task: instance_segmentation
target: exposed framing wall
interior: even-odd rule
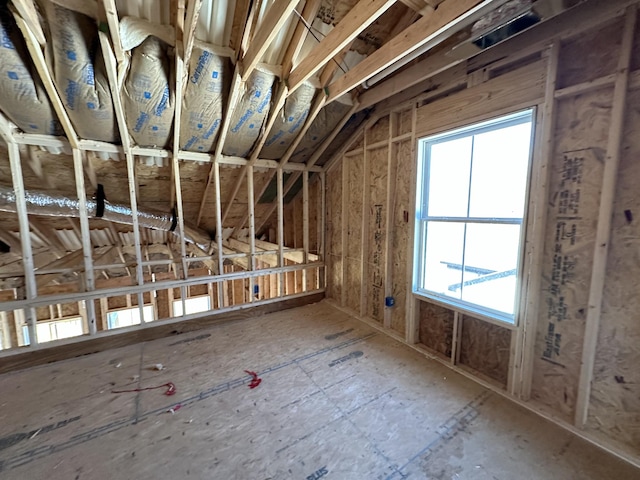
[[[339,153],[327,174],[328,252],[331,285],[326,294],[338,306],[428,354],[640,466],[640,389],[635,366],[640,358],[640,325],[635,295],[640,268],[635,251],[639,237],[636,216],[640,195],[636,189],[640,122],[640,32],[635,5],[590,19],[572,23],[536,44],[509,51],[508,42],[493,52],[482,54],[429,83],[431,90],[402,104],[383,103],[352,144]],[[529,107],[537,108],[536,133],[526,230],[520,315],[516,326],[502,324],[411,294],[413,253],[416,145],[420,137]],[[396,304],[376,316],[369,291],[375,283],[373,259],[377,253],[376,234],[384,241],[382,272],[385,296],[392,297]],[[392,212],[381,232],[374,218],[378,212]],[[353,288],[362,285],[359,303]],[[359,224],[353,212],[363,212]],[[343,226],[342,239],[335,233]]]

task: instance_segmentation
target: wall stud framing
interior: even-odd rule
[[[575,426],[582,427],[587,420],[600,320],[606,273],[607,258],[611,234],[612,218],[616,192],[616,184],[621,153],[621,147],[626,107],[626,100],[636,18],[636,5],[627,8],[614,89],[610,123],[601,192],[600,204],[597,227],[587,314],[575,416]]]
[[[29,302],[37,297],[37,288],[34,267],[34,261],[32,252],[31,239],[25,194],[20,156],[18,145],[10,141],[7,145],[11,170],[12,182],[16,199],[16,208],[19,222],[22,257],[25,279],[25,285],[26,305],[23,306],[25,319],[28,327],[30,343],[33,346],[38,344],[36,329],[36,324],[37,318],[35,309]]]
[[[528,400],[531,393],[531,383],[536,334],[541,288],[542,260],[544,253],[544,243],[548,213],[547,198],[548,200],[552,160],[554,149],[555,114],[556,106],[555,94],[557,79],[559,52],[559,42],[554,40],[549,49],[546,77],[545,96],[543,109],[538,159],[534,160],[534,164],[538,164],[535,189],[532,193],[534,199],[540,199],[530,208],[532,239],[530,244],[531,252],[527,252],[528,257],[526,262],[529,280],[527,287],[527,300],[524,306],[523,319],[522,325],[517,329],[521,332],[523,345],[522,354],[521,385],[518,389],[522,399]]]
[[[95,279],[93,265],[93,249],[91,244],[90,229],[87,210],[83,163],[84,152],[74,148],[73,151],[73,158],[76,188],[79,206],[79,217],[80,221],[82,249],[84,261],[84,287],[85,291],[91,291],[95,290]],[[93,300],[86,302],[86,319],[88,323],[89,333],[92,335],[96,333],[96,322],[95,305]]]

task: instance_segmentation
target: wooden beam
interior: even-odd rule
[[[72,148],[78,148],[78,137],[64,107],[53,80],[53,78],[49,70],[42,50],[34,34],[28,24],[20,15],[15,16],[16,22],[24,37],[27,45],[28,50],[50,100]]]
[[[12,3],[20,15],[29,27],[40,46],[44,47],[46,43],[46,38],[42,29],[35,4],[33,0],[12,0]]]
[[[282,64],[282,70],[284,78],[288,77],[293,67],[293,65],[303,46],[308,33],[307,25],[312,24],[323,0],[307,0],[300,15],[296,28],[287,48]]]
[[[394,4],[396,0],[360,0],[314,49],[294,68],[288,79],[289,92],[294,92],[303,82],[309,78],[340,52],[363,31],[381,15]]]
[[[241,86],[243,83],[240,76],[238,63],[236,64],[230,94],[227,105],[214,155],[214,162],[218,162],[223,148],[230,125],[231,120],[240,92]],[[202,198],[198,214],[196,226],[199,226],[201,221],[206,201],[207,194],[214,176],[214,170],[213,167],[210,171]]]
[[[431,13],[425,16],[410,26],[406,30],[389,41],[341,77],[336,80],[329,85],[329,97],[328,102],[335,100],[366,80],[407,55],[426,45],[434,46],[442,41],[447,37],[469,24],[483,14],[506,2],[506,0],[445,0]]]
[[[111,38],[114,51],[118,63],[122,65],[126,61],[120,35],[120,28],[118,15],[115,0],[101,0],[102,6],[106,17],[109,30],[109,34]]]
[[[16,210],[18,217],[24,274],[25,278],[26,300],[29,301],[37,297],[37,286],[35,278],[34,265],[27,208],[22,170],[21,166],[19,149],[17,144],[11,142],[7,144],[9,156],[12,182],[16,200]],[[32,306],[25,309],[26,320],[32,345],[37,345],[36,323],[37,319],[35,310]]]
[[[191,54],[193,47],[198,20],[202,5],[202,0],[190,0],[188,3],[186,13],[186,17],[181,23],[179,20],[181,17],[180,12],[180,8],[178,9],[178,24],[183,23],[182,28],[177,28],[176,33],[184,27],[184,33],[180,34],[183,47],[184,65],[185,71],[187,71]],[[174,135],[176,131],[174,127]]]
[[[284,221],[283,200],[284,196],[283,187],[283,171],[280,167],[277,171],[277,190],[276,203],[278,212],[277,215],[277,236],[278,258],[278,266],[283,268],[284,264]],[[278,292],[279,296],[284,296],[285,289],[284,288],[284,273],[278,273],[278,282],[279,286]]]
[[[43,224],[39,218],[39,217],[32,216],[30,219],[30,228],[42,241],[50,247],[55,255],[59,258],[66,255],[66,249],[56,234],[56,231],[52,228]]]
[[[324,105],[325,99],[326,98],[322,91],[319,91],[307,117],[303,126],[298,133],[283,155],[279,163],[280,167],[286,165],[300,143],[316,117]],[[276,171],[272,171],[270,175],[263,185],[261,189],[255,197],[258,202],[268,187],[271,181],[276,174]],[[232,233],[233,236],[244,226],[249,216],[247,212],[240,222],[237,223]],[[274,202],[274,207],[270,212],[269,216],[272,214],[276,207]],[[257,232],[262,227],[262,223],[256,230]]]
[[[242,73],[242,80],[246,81],[257,65],[275,37],[276,37],[289,18],[299,0],[275,0],[268,10],[251,41],[247,50],[242,59],[243,66]]]
[[[624,125],[628,82],[636,20],[636,6],[634,5],[627,9],[613,95],[610,123],[602,184],[589,296],[577,400],[576,400],[575,423],[577,427],[581,427],[586,423],[589,407],[601,313],[609,245],[611,238],[611,229],[613,210],[616,194],[616,184],[621,153],[622,136],[625,129]]]
[[[357,101],[355,101],[352,107],[342,118],[330,134],[317,148],[314,153],[309,159],[306,164],[308,168],[316,164],[317,162],[331,144],[347,122],[348,122],[352,115],[359,110],[359,105]]]

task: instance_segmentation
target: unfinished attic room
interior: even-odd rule
[[[640,0],[0,0],[0,478],[10,480],[66,479],[361,480],[608,480],[640,480]]]

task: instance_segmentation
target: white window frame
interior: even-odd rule
[[[516,326],[518,322],[520,300],[522,292],[522,270],[526,232],[532,164],[534,148],[536,108],[528,109],[490,119],[422,138],[418,140],[416,207],[414,238],[413,294],[424,297],[446,305],[458,311],[474,314],[478,316]],[[531,121],[531,130],[523,218],[519,218],[451,217],[431,217],[427,215],[429,178],[428,180],[429,162],[427,151],[429,146],[439,142],[453,140],[521,124]],[[520,225],[520,235],[516,273],[516,287],[514,295],[514,311],[512,315],[464,300],[454,298],[423,288],[424,282],[423,276],[426,248],[426,226],[428,221],[437,221],[461,223],[479,223],[505,225]]]
[[[212,311],[211,304],[212,304],[210,295],[206,294],[204,295],[199,295],[185,298],[183,303],[181,299],[174,300],[172,305],[174,317],[180,317],[188,315],[192,315],[200,313],[204,313]],[[201,310],[193,312],[185,313],[186,311],[191,310],[187,307],[190,300],[198,300],[204,298],[208,299],[208,306],[206,310]],[[184,304],[185,309],[181,314],[177,314],[176,311],[177,309],[182,310]]]
[[[136,326],[141,324],[140,315],[140,310],[139,306],[135,306],[131,307],[127,307],[115,309],[108,310],[106,313],[107,323],[107,330],[116,330],[122,328],[127,328]],[[114,313],[118,314],[120,312],[127,312],[131,314],[137,314],[139,320],[128,325],[118,326],[112,326],[112,322],[108,315]],[[144,318],[145,324],[156,320],[155,315],[155,310],[152,304],[143,304],[143,315],[147,312],[151,312],[151,318]]]
[[[76,315],[54,319],[37,321],[36,326],[36,334],[38,337],[38,330],[43,330],[45,326],[49,329],[49,333],[51,333],[51,327],[54,327],[56,332],[55,338],[45,340],[41,338],[38,338],[38,343],[44,343],[53,342],[70,338],[75,338],[85,334],[84,319],[78,315]],[[57,329],[58,325],[71,322],[79,322],[79,324],[81,331],[78,335],[62,336],[63,337],[58,336]],[[24,339],[24,345],[30,345],[30,340],[28,326],[23,324],[22,331]]]

